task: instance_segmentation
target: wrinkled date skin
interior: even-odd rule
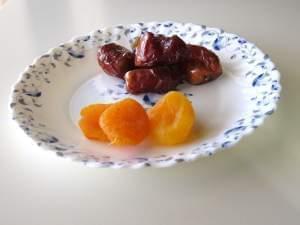
[[[175,64],[180,62],[184,60],[184,55],[186,51],[186,45],[184,41],[175,35],[171,37],[166,37],[162,35],[155,35],[151,32],[147,32],[138,39],[136,44],[135,53],[135,67],[148,67],[162,65],[166,65]]]
[[[182,68],[185,74],[185,78],[189,83],[194,84],[202,84],[217,79],[222,73],[222,67],[219,60],[218,56],[211,51],[201,46],[191,45],[187,45],[187,49],[186,62],[182,63]]]
[[[110,44],[103,45],[103,46],[99,48],[97,56],[99,65],[101,66],[104,72],[112,76],[118,77],[124,80],[124,76],[126,72],[134,68],[134,54],[127,49],[121,46],[114,43],[110,43]]]
[[[178,84],[182,81],[182,77],[178,66],[158,66],[160,67],[148,68],[143,68],[132,70],[126,73],[125,76],[126,88],[129,93],[136,94],[147,92],[162,93],[175,89]]]

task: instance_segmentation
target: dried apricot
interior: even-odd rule
[[[106,135],[101,128],[99,124],[99,119],[101,115],[110,105],[111,104],[92,104],[82,109],[80,113],[82,117],[79,122],[79,126],[84,135],[89,139],[93,139],[103,141],[108,141],[108,139]]]
[[[117,145],[131,145],[140,143],[149,133],[149,119],[145,110],[138,102],[129,98],[127,98],[114,104],[104,111],[100,118],[100,125],[104,132],[107,136],[111,143]]]
[[[170,145],[178,144],[184,142],[187,138],[190,133],[192,128],[195,121],[195,114],[191,103],[182,93],[175,91],[171,91],[161,98],[153,107],[148,110],[148,114],[150,122],[150,133],[152,138],[155,142],[159,144]]]

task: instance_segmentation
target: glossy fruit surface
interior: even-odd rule
[[[99,119],[102,114],[110,105],[111,104],[92,104],[82,109],[80,113],[81,114],[81,118],[79,122],[79,126],[84,135],[89,139],[92,139],[102,141],[108,141],[108,139],[106,135],[103,131],[99,124]]]
[[[142,142],[149,132],[149,119],[145,110],[138,102],[129,98],[127,98],[116,103],[111,106],[104,112],[100,118],[100,125],[103,130],[112,144],[119,145],[134,145]]]
[[[150,120],[150,124],[151,136],[154,141],[159,144],[168,145],[172,145],[181,143],[185,141],[189,135],[191,131],[195,121],[195,114],[191,103],[181,92],[171,91],[161,98],[153,107],[148,110],[148,115]]]

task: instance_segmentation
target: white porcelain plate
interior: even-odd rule
[[[89,166],[120,168],[126,167],[137,168],[148,166],[156,166],[163,167],[172,165],[178,162],[189,161],[199,157],[211,155],[217,151],[231,146],[239,141],[242,136],[251,132],[261,124],[266,117],[274,112],[280,93],[279,72],[268,56],[251,43],[236,34],[226,33],[222,29],[196,25],[189,23],[181,23],[166,21],[123,25],[97,30],[85,36],[77,37],[68,42],[50,50],[45,54],[35,60],[23,73],[13,89],[11,104],[14,119],[26,133],[40,146],[55,152],[58,156],[71,158],[84,163]],[[176,34],[188,43],[202,45],[214,51],[220,58],[224,72],[220,78],[208,84],[197,86],[183,84],[178,87],[192,102],[197,115],[196,125],[190,138],[186,143],[170,147],[154,146],[146,141],[137,146],[118,148],[107,144],[88,140],[84,138],[77,125],[80,109],[88,104],[95,103],[113,102],[126,97],[131,97],[136,99],[146,107],[153,105],[161,95],[154,94],[143,94],[135,96],[127,93],[122,80],[106,75],[98,65],[96,57],[97,47],[110,42],[116,42],[129,48],[134,39],[144,31],[149,31],[169,36]]]

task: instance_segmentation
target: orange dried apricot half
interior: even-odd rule
[[[182,93],[175,91],[171,91],[162,97],[153,107],[148,110],[148,114],[150,122],[150,130],[151,137],[156,143],[166,145],[172,145],[181,143],[185,141],[189,135],[191,131],[195,121],[195,114],[191,103]]]
[[[111,143],[117,145],[132,145],[140,143],[148,135],[149,131],[149,119],[145,110],[137,101],[129,98],[127,98],[118,102],[117,102],[104,111],[100,118],[100,125],[104,132],[107,136]]]
[[[81,114],[81,118],[79,122],[79,126],[84,135],[89,139],[91,139],[103,141],[108,141],[108,139],[106,135],[103,131],[99,124],[99,119],[101,115],[110,105],[111,104],[92,104],[82,109],[80,113]]]

